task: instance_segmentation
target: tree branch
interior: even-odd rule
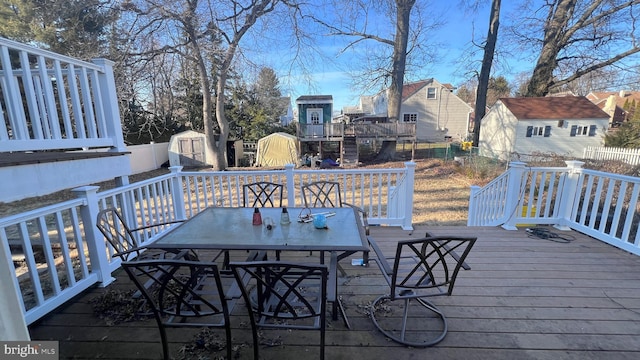
[[[571,76],[553,83],[549,88],[556,88],[575,80],[588,73],[605,67],[610,65],[626,57],[640,52],[640,47],[635,47],[627,51],[619,54],[607,60],[597,64],[591,66],[582,70],[577,71]]]

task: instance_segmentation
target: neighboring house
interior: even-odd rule
[[[640,105],[640,92],[634,91],[625,91],[624,90],[617,92],[590,92],[586,97],[608,114],[610,118],[609,123],[609,128],[615,128],[620,126],[624,122],[628,120],[630,113],[625,109],[625,105],[628,108],[634,106]]]
[[[286,126],[290,124],[294,119],[294,114],[293,109],[291,103],[291,97],[281,97],[279,103],[280,108],[281,106],[281,114],[279,119],[282,126]]]
[[[444,84],[432,79],[428,79],[416,82],[404,84],[403,88],[401,109],[399,122],[416,123],[416,137],[418,141],[439,142],[446,140],[464,140],[468,137],[470,116],[473,108],[453,93],[454,87],[449,84]],[[388,91],[384,91],[372,97],[362,97],[360,106],[363,114],[360,118],[365,120],[378,119],[386,121],[388,110]],[[355,112],[350,106],[349,111]]]
[[[528,155],[536,152],[553,153],[564,155],[582,155],[584,148],[590,146],[603,146],[604,142],[603,138],[608,126],[609,116],[585,97],[570,97],[510,98],[500,98],[481,121],[479,149],[481,155],[506,160],[511,159],[513,154],[522,155]]]

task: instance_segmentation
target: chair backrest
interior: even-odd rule
[[[304,198],[305,207],[342,207],[342,203],[340,185],[338,182],[326,181],[319,181],[306,184],[301,187],[303,200]]]
[[[119,257],[123,261],[130,260],[139,256],[141,252],[139,245],[129,228],[126,224],[118,210],[114,208],[106,208],[98,213],[96,224],[98,228],[113,248],[115,252],[113,255]]]
[[[391,293],[392,299],[444,295],[451,295],[457,276],[477,238],[471,237],[453,237],[437,236],[417,239],[405,240],[398,242],[390,279]]]
[[[243,185],[243,207],[282,207],[283,185],[269,182],[257,182]]]
[[[231,334],[229,316],[229,310],[232,306],[226,298],[217,264],[197,261],[173,260],[145,260],[141,261],[122,262],[122,266],[130,278],[143,295],[155,317],[160,331],[165,358],[169,360],[168,343],[165,328],[170,327],[216,327],[225,329],[227,342],[227,358],[231,358]],[[148,286],[149,282],[154,285]]]
[[[145,260],[143,261],[131,261],[122,263],[123,268],[147,300],[152,311],[161,318],[163,323],[173,323],[171,317],[193,318],[206,317],[221,317],[211,324],[222,324],[224,320],[228,321],[228,305],[224,295],[221,278],[216,264],[197,261],[175,260]],[[190,321],[183,326],[196,326],[194,322]],[[145,286],[149,281],[153,282],[154,286]]]
[[[254,261],[252,262],[231,262],[229,265],[241,289],[242,296],[247,306],[253,334],[254,350],[254,359],[259,359],[259,342],[257,327],[299,329],[316,329],[320,331],[320,360],[324,359],[325,348],[326,312],[328,267],[322,264],[314,265],[299,264],[277,261]]]
[[[261,326],[275,327],[314,328],[318,329],[324,327],[325,311],[327,295],[327,283],[328,269],[326,265],[311,265],[291,263],[279,261],[256,261],[254,262],[231,262],[230,266],[238,283],[245,285],[241,288],[244,299],[248,303],[252,303],[252,313],[258,317],[255,321]],[[289,320],[306,319],[315,318],[313,325],[297,325],[293,322],[284,323],[280,321],[269,324],[269,319],[284,319]],[[250,294],[250,288],[255,285],[254,292]],[[247,282],[247,277],[252,280]]]

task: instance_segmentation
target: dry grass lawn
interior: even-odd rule
[[[434,159],[420,159],[416,161],[414,195],[414,202],[413,223],[434,226],[466,225],[470,190],[470,186],[474,184],[472,180],[462,175],[455,163]],[[390,162],[377,165],[365,166],[369,168],[404,168],[404,162]]]
[[[454,163],[435,159],[420,159],[415,161],[417,165],[415,173],[414,206],[414,215],[413,220],[414,224],[423,224],[432,226],[453,225],[465,225],[467,220],[467,212],[470,188],[473,184],[470,179],[461,174]],[[63,191],[52,194],[9,203],[0,203],[0,217],[6,216],[34,209],[66,200],[73,199],[75,195],[69,191]],[[164,168],[145,173],[130,176],[130,183],[167,173],[168,170]],[[367,168],[404,168],[404,162],[388,162],[382,164],[363,166]],[[113,181],[97,184],[103,190],[116,186]]]

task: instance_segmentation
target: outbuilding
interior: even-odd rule
[[[287,164],[293,164],[298,165],[299,159],[300,158],[298,141],[295,136],[282,132],[278,132],[269,135],[258,140],[256,151],[256,159],[255,166],[265,166],[272,167],[283,166]]]
[[[604,136],[607,130],[609,122],[609,115],[604,112],[596,105],[584,97],[566,96],[568,97],[543,97],[501,98],[496,103],[481,121],[479,148],[480,155],[504,160],[517,159],[526,161],[528,156],[537,153],[552,153],[564,156],[581,156],[585,147],[598,147],[604,145]]]

